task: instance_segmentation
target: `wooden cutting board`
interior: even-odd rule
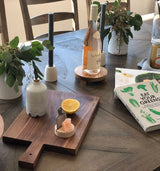
[[[21,157],[20,156],[19,162],[19,166],[29,168],[33,168],[35,167],[41,153],[44,148],[51,150],[58,151],[56,152],[70,153],[76,155],[87,130],[91,121],[93,115],[97,105],[99,101],[99,97],[82,95],[83,94],[74,94],[72,93],[48,90],[48,110],[46,115],[37,118],[33,118],[27,115],[25,109],[21,112],[17,118],[11,125],[8,129],[3,136],[3,142],[8,143],[25,144],[30,145]],[[60,106],[62,101],[67,98],[74,98],[80,101],[80,108],[75,114],[67,116],[72,118],[72,122],[75,127],[75,132],[74,136],[66,139],[57,137],[54,132],[54,128],[56,121],[56,115],[58,114],[57,110]]]

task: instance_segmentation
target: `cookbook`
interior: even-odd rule
[[[127,108],[143,129],[146,133],[147,132],[155,130],[160,129],[160,85],[157,80],[151,80],[149,81],[136,83],[118,87],[115,88],[115,93],[116,95],[122,102]]]
[[[158,73],[158,71],[150,71],[144,70],[132,69],[120,68],[116,68],[115,71],[115,87],[123,86],[124,85],[136,83],[141,82],[143,82],[155,79],[160,82],[160,69]]]

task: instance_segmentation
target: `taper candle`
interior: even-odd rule
[[[53,31],[54,26],[53,28],[54,18],[54,13],[49,13],[48,19],[49,23],[49,39],[53,47],[53,33],[54,29]],[[53,65],[53,50],[49,50],[49,67],[52,67]]]
[[[100,23],[100,35],[102,43],[102,52],[103,50],[103,46],[104,34],[103,36],[104,32],[105,18],[106,4],[102,4],[101,8],[101,12]]]

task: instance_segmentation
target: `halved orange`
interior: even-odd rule
[[[78,100],[74,99],[66,99],[62,101],[61,106],[64,111],[69,114],[72,114],[76,112],[76,110],[77,112],[80,106],[80,102]]]

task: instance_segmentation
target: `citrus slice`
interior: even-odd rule
[[[66,99],[62,101],[61,106],[64,111],[69,114],[72,114],[76,112],[76,110],[77,112],[80,106],[80,102],[78,100],[74,99]]]

